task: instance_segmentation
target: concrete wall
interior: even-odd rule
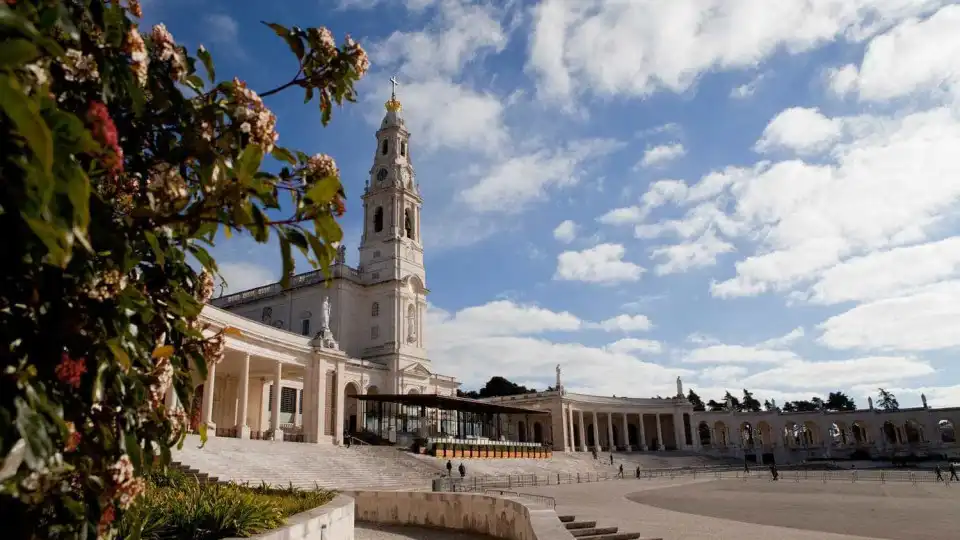
[[[264,540],[354,540],[354,530],[355,508],[354,501],[350,497],[340,494],[329,503],[320,507],[298,514],[287,519],[287,524],[281,528],[258,535],[250,538]]]
[[[508,540],[572,540],[572,536],[560,522],[554,510],[529,505],[518,499],[495,497],[486,495],[461,493],[364,491],[345,492],[354,499],[356,506],[356,520],[377,523],[453,529],[487,535]]]

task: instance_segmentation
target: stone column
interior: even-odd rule
[[[570,451],[571,444],[568,438],[568,428],[567,415],[568,413],[567,408],[561,401],[560,406],[560,418],[562,426],[563,448],[564,451]]]
[[[344,394],[345,387],[344,376],[344,360],[337,360],[335,383],[336,384],[335,391],[336,402],[335,413],[336,414],[335,423],[336,428],[334,434],[334,440],[339,444],[343,444],[345,395]]]
[[[567,424],[569,439],[569,445],[570,451],[577,451],[575,440],[575,435],[574,426],[575,424],[573,419],[574,411],[570,405],[567,405],[567,416],[566,420]]]
[[[694,418],[691,415],[691,434],[695,449],[698,450],[702,450],[702,446],[700,438],[699,426],[699,422],[695,422]]]
[[[250,435],[250,429],[247,422],[249,390],[250,355],[245,353],[239,383],[239,410],[237,424],[237,436],[242,439],[249,439]]]
[[[592,417],[592,429],[594,441],[594,448],[599,449],[600,445],[598,423],[598,419],[596,411],[591,411]]]
[[[641,411],[639,414],[639,439],[640,449],[643,451],[647,451],[649,448],[646,441],[645,432],[644,415]]]
[[[686,446],[685,427],[683,420],[683,413],[675,410],[672,415],[677,449],[680,450]]]
[[[587,445],[585,430],[584,419],[582,410],[577,410],[578,420],[578,427],[580,438],[581,451],[585,452],[588,450]]]
[[[614,439],[613,428],[613,413],[607,412],[608,420],[607,430],[608,442],[611,452],[615,451],[616,444]]]
[[[657,450],[661,451],[664,450],[661,421],[660,414],[659,411],[656,415],[657,439],[658,446]]]
[[[622,438],[623,446],[628,453],[631,449],[629,437],[629,433],[628,426],[629,428],[628,419],[628,414],[623,412],[622,417]]]
[[[279,441],[283,441],[283,433],[280,427],[280,412],[282,388],[282,362],[278,361],[276,363],[273,385],[273,395],[270,426],[273,439]]]
[[[321,359],[316,359],[313,372],[315,393],[314,412],[311,421],[311,428],[315,429],[316,438],[313,442],[320,443],[326,440],[325,429],[326,416],[329,412],[325,409],[326,405],[326,362]]]
[[[316,423],[314,415],[316,411],[316,378],[315,374],[316,366],[316,360],[311,356],[307,360],[303,383],[303,397],[302,430],[305,442],[316,442],[316,434],[315,431]]]
[[[213,421],[213,412],[216,368],[216,364],[212,363],[207,363],[208,375],[204,385],[204,390],[202,398],[202,421],[207,427],[207,433],[208,437],[216,437],[216,425]]]

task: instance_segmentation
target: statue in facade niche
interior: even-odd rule
[[[321,315],[321,326],[319,331],[314,338],[314,340],[319,340],[321,347],[339,350],[339,346],[334,337],[330,328],[331,306],[329,296],[325,296],[322,304]]]
[[[335,261],[339,264],[346,264],[346,245],[340,244],[337,248],[336,253],[336,257]]]

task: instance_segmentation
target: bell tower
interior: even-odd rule
[[[424,283],[423,251],[420,231],[422,202],[410,158],[409,135],[402,116],[402,106],[396,95],[397,78],[392,78],[393,90],[390,98],[385,104],[386,113],[376,134],[376,149],[362,199],[364,208],[364,226],[360,248],[360,265],[363,270],[365,281],[370,284],[416,276]]]
[[[386,391],[392,393],[405,393],[412,388],[419,388],[431,366],[425,350],[424,327],[427,309],[423,252],[421,236],[421,198],[411,162],[410,135],[405,126],[401,104],[396,95],[397,78],[392,78],[393,88],[390,99],[385,103],[386,111],[376,136],[376,148],[363,195],[364,225],[359,249],[361,278],[366,288],[371,310],[364,315],[369,317],[370,334],[363,358],[388,366],[389,374]]]

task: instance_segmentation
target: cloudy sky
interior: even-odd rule
[[[339,37],[349,32],[366,46],[374,63],[357,103],[336,111],[334,123],[323,129],[314,105],[303,105],[301,94],[280,94],[267,102],[278,113],[281,145],[336,156],[349,198],[344,224],[350,262],[355,264],[363,211],[359,199],[375,148],[374,134],[395,73],[412,138],[411,153],[424,196],[423,227],[431,308],[426,334],[435,371],[456,375],[471,389],[495,374],[541,388],[552,383],[559,362],[568,390],[643,397],[672,394],[678,374],[706,399],[749,387],[759,398],[783,401],[843,389],[863,407],[879,386],[893,390],[903,405],[918,405],[923,391],[934,406],[960,405],[960,365],[953,361],[960,342],[960,36],[960,4],[941,0],[332,0],[264,3],[241,0],[150,0],[145,24],[163,20],[181,43],[212,49],[221,79],[235,74],[256,89],[269,89],[290,79],[297,68],[286,46],[258,21],[329,27]],[[215,253],[234,291],[277,279],[277,246],[238,239],[221,242]]]

